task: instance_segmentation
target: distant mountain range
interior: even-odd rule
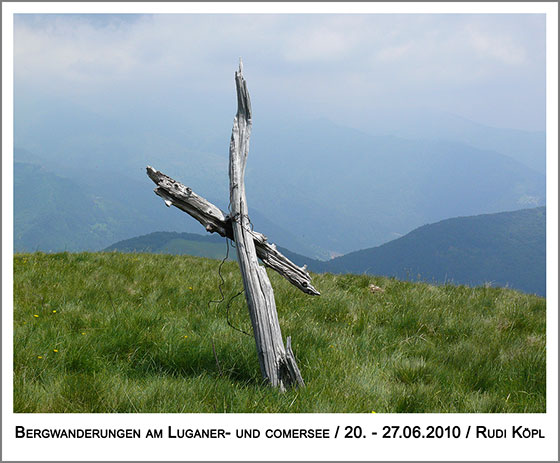
[[[395,114],[384,114],[370,120],[368,126],[363,128],[370,134],[385,135],[389,134],[400,137],[415,140],[429,139],[434,140],[444,140],[458,142],[483,150],[498,152],[508,155],[517,161],[542,174],[546,173],[546,162],[544,154],[546,150],[546,134],[542,131],[526,131],[503,128],[489,127],[453,114],[426,110],[418,110]]]
[[[79,178],[73,179],[63,177],[36,163],[15,162],[14,167],[14,248],[15,252],[40,250],[45,252],[62,251],[98,250],[129,235],[130,231],[144,233],[150,232],[161,223],[174,227],[180,213],[173,214],[161,207],[150,209],[149,187],[145,196],[137,195],[147,200],[135,202],[128,196],[139,191],[124,189],[120,194],[101,189],[93,189]],[[184,217],[179,217],[184,225]],[[161,202],[154,201],[159,207]]]
[[[249,211],[253,225],[273,241],[300,254],[325,259],[363,248],[380,245],[407,233],[420,225],[455,217],[541,206],[546,204],[544,134],[488,128],[468,121],[431,116],[424,120],[408,121],[398,130],[387,126],[372,134],[335,124],[327,120],[267,119],[262,116],[254,120],[246,178]],[[228,204],[228,147],[233,111],[210,121],[197,112],[188,111],[170,116],[164,109],[121,119],[109,114],[93,114],[71,103],[58,101],[38,102],[31,99],[24,111],[19,102],[15,109],[15,161],[40,167],[33,175],[34,181],[44,183],[36,188],[47,196],[60,194],[53,190],[52,175],[65,179],[66,184],[95,203],[94,217],[82,217],[81,226],[87,233],[77,233],[80,226],[69,198],[75,196],[67,192],[57,200],[56,221],[75,224],[66,228],[52,224],[43,231],[43,224],[50,219],[41,206],[43,199],[22,198],[30,192],[21,185],[29,185],[30,168],[16,169],[16,203],[26,202],[26,211],[14,210],[19,249],[43,249],[46,237],[51,250],[99,249],[126,238],[160,230],[199,233],[200,225],[179,211],[165,208],[152,191],[154,186],[145,174],[145,166],[149,164],[182,182],[224,210]]]
[[[251,182],[248,186],[249,203],[261,210],[274,211],[274,220],[293,230],[302,230],[307,240],[329,250],[344,253],[390,241],[423,224],[435,222],[452,217],[498,212],[546,205],[545,176],[502,152],[481,149],[456,141],[427,139],[413,140],[390,136],[373,136],[323,121],[299,125],[287,123],[283,126],[255,128],[252,148],[256,154],[248,163]],[[538,151],[537,158],[544,158],[544,151]]]
[[[43,165],[50,163],[26,150],[17,149],[15,153],[14,174],[14,250],[18,252],[39,250],[50,252],[63,251],[100,250],[117,241],[136,235],[145,234],[163,228],[178,231],[201,231],[198,223],[179,210],[165,207],[163,201],[153,193],[154,185],[142,171],[138,179],[131,179],[109,171],[91,184],[86,177],[76,175],[70,178],[60,175],[60,168],[54,172]],[[307,254],[321,254],[315,247],[307,246],[282,227],[271,222],[252,207],[251,220],[259,225],[259,230],[267,231],[273,230],[278,239]]]
[[[307,264],[310,270],[321,273],[364,273],[397,277],[398,279],[473,285],[490,284],[494,286],[507,286],[527,292],[544,296],[546,292],[546,211],[544,207],[450,219],[420,227],[402,237],[377,247],[361,250],[327,261],[320,261],[280,248],[283,253],[298,265]],[[223,259],[225,253],[224,239],[218,236],[159,232],[119,242],[107,248],[107,251],[185,254]],[[235,257],[235,252],[231,249],[230,257]]]

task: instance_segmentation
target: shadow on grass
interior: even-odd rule
[[[131,374],[136,377],[157,376],[167,376],[179,378],[193,378],[202,376],[221,377],[245,386],[259,386],[263,384],[263,380],[260,376],[259,366],[257,362],[252,362],[228,348],[216,349],[215,356],[211,345],[207,348],[201,348],[193,352],[175,352],[171,355],[160,353],[153,354],[146,352],[138,352],[132,360],[130,368]]]

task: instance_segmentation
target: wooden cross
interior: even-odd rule
[[[163,198],[168,207],[172,205],[187,213],[200,222],[208,232],[215,232],[235,242],[248,306],[262,375],[273,386],[284,390],[289,386],[303,386],[304,382],[291,347],[291,338],[287,337],[285,348],[282,337],[272,287],[264,267],[259,265],[258,258],[267,266],[276,271],[305,293],[312,295],[321,294],[312,286],[310,276],[305,267],[299,267],[279,252],[274,244],[269,244],[263,234],[253,231],[250,223],[245,192],[244,177],[249,148],[252,120],[250,101],[246,83],[242,73],[242,64],[240,59],[239,69],[235,74],[238,105],[237,113],[234,120],[230,145],[229,168],[230,192],[230,215],[226,214],[208,201],[194,193],[191,189],[149,166],[147,168],[147,173],[157,186],[154,193]]]

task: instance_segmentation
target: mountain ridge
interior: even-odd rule
[[[404,236],[379,246],[355,251],[328,261],[320,261],[279,247],[280,251],[299,266],[307,265],[309,270],[319,273],[351,273],[390,276],[406,280],[461,284],[474,286],[487,285],[507,286],[545,296],[546,289],[546,208],[540,207],[490,214],[451,218],[416,228]],[[106,249],[127,252],[155,250],[175,254],[185,253],[165,245],[171,240],[179,238],[178,234],[161,232],[116,243]],[[216,243],[216,255],[194,254],[207,257],[224,258],[225,248],[221,237],[197,235],[197,240]],[[145,242],[158,244],[149,249]],[[185,239],[190,239],[188,234],[183,234]]]
[[[419,227],[402,237],[379,246],[352,252],[319,265],[312,263],[310,267],[338,273],[357,273],[380,274],[405,279],[435,281],[439,283],[452,282],[471,285],[494,284],[513,287],[542,295],[546,294],[546,207],[540,207],[490,214],[452,218]]]

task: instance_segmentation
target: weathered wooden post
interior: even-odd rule
[[[287,385],[296,384],[303,385],[303,380],[290,347],[290,338],[286,339],[288,347],[284,348],[278,319],[273,290],[265,269],[259,265],[251,232],[245,191],[244,176],[249,149],[249,142],[252,126],[250,101],[245,80],[242,74],[242,61],[235,75],[237,92],[238,110],[234,120],[230,145],[229,171],[230,183],[230,201],[232,225],[236,245],[238,260],[242,275],[247,303],[249,308],[262,375],[274,385],[283,388]]]
[[[318,291],[314,288],[306,268],[297,266],[279,252],[274,245],[269,244],[265,236],[251,229],[245,192],[244,175],[248,155],[252,121],[250,100],[240,61],[239,70],[235,73],[238,107],[233,126],[230,144],[229,172],[230,182],[230,215],[226,215],[218,208],[203,198],[197,195],[189,188],[148,166],[147,173],[157,186],[154,192],[164,199],[166,206],[174,205],[198,220],[210,232],[216,232],[235,241],[244,287],[255,339],[260,367],[263,377],[269,381],[271,385],[282,390],[292,385],[303,386],[304,382],[296,362],[291,346],[291,340],[289,336],[284,347],[272,287],[264,267],[260,266],[257,257],[265,264],[282,275],[297,287],[308,294],[319,295]]]

